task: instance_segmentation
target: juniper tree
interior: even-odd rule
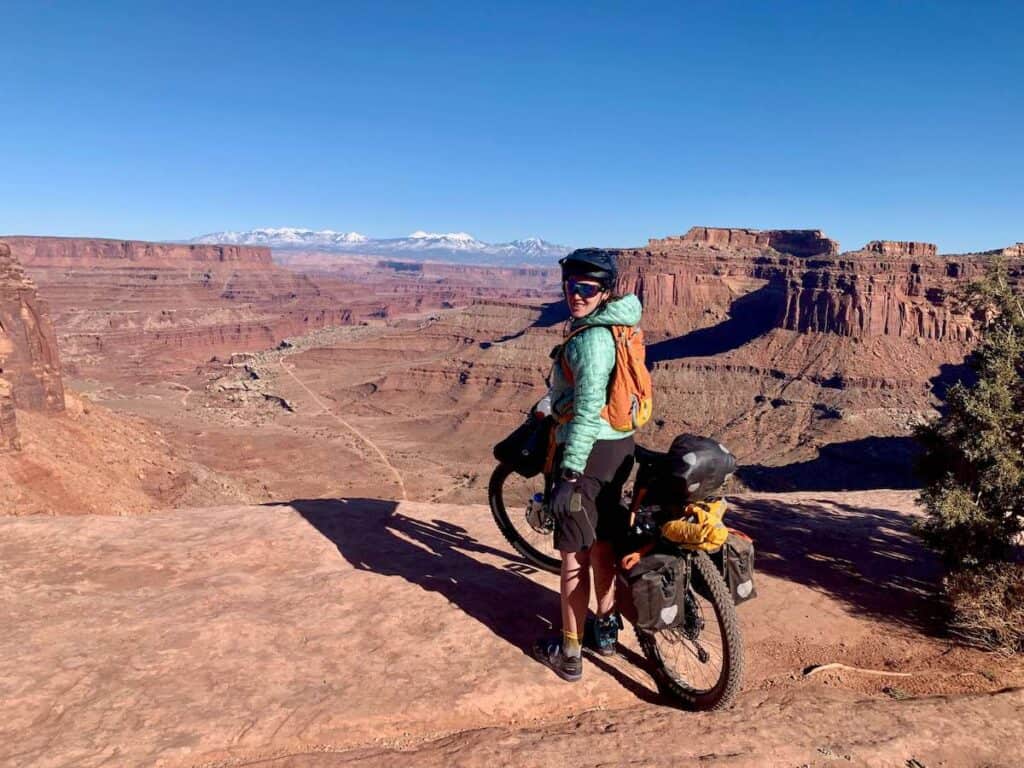
[[[943,415],[916,431],[923,448],[919,467],[925,487],[921,497],[928,514],[920,529],[926,540],[939,551],[952,569],[969,568],[1007,559],[1024,523],[1024,303],[1013,287],[1006,264],[996,263],[982,281],[972,284],[962,299],[982,322],[982,340],[968,362],[977,379],[972,384],[957,383],[948,390]]]

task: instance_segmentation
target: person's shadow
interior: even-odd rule
[[[558,593],[526,577],[537,570],[521,560],[514,560],[502,568],[477,559],[472,555],[492,555],[508,560],[509,553],[480,543],[459,526],[443,520],[419,521],[397,511],[397,502],[362,498],[339,499],[300,499],[276,505],[292,507],[318,531],[332,542],[353,568],[370,571],[383,576],[398,576],[423,589],[440,593],[450,602],[491,630],[496,635],[527,654],[534,640],[560,626]]]
[[[363,498],[305,499],[274,503],[270,506],[290,506],[331,542],[354,568],[386,576],[399,576],[425,590],[436,592],[528,656],[533,642],[543,635],[557,633],[561,623],[558,593],[528,578],[538,570],[508,552],[485,545],[470,536],[464,528],[444,520],[420,521],[398,512],[398,502]],[[598,656],[588,655],[592,662],[645,702],[675,706],[675,702],[644,686]],[[635,652],[622,648],[621,655],[628,663],[650,672],[649,662]],[[472,556],[489,555],[512,561],[499,568]]]

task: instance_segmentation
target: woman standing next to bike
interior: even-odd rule
[[[592,640],[598,653],[613,654],[620,620],[614,612],[615,561],[610,541],[618,527],[626,527],[619,497],[632,467],[634,447],[633,431],[617,431],[601,416],[617,354],[609,325],[636,326],[641,318],[641,304],[635,295],[615,296],[613,291],[618,269],[613,252],[596,249],[578,249],[561,260],[562,286],[571,317],[571,331],[587,328],[570,336],[553,365],[550,382],[552,413],[560,423],[557,430],[551,508],[555,521],[554,546],[561,552],[561,638],[540,639],[533,647],[533,654],[565,680],[576,681],[582,676],[581,648],[591,589],[591,571],[598,604]]]

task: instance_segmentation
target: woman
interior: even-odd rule
[[[581,248],[561,260],[563,292],[571,315],[571,334],[551,369],[550,392],[552,412],[560,423],[557,432],[551,507],[555,522],[554,543],[562,557],[560,586],[562,637],[538,640],[532,654],[565,680],[576,681],[582,677],[581,649],[591,587],[591,571],[598,605],[591,638],[598,653],[613,655],[620,621],[614,610],[615,561],[610,541],[616,529],[625,525],[620,499],[622,487],[632,468],[634,446],[633,431],[617,431],[601,416],[617,354],[609,325],[638,325],[641,315],[641,304],[635,295],[615,296],[612,292],[618,272],[614,255],[610,251]]]

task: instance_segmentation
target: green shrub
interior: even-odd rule
[[[969,362],[977,378],[973,384],[956,383],[948,392],[945,411],[940,417],[916,430],[923,449],[919,470],[926,485],[920,498],[928,513],[920,531],[926,540],[942,554],[948,566],[956,570],[1012,559],[1016,539],[1024,526],[1024,305],[1012,285],[1006,265],[996,264],[984,280],[971,286],[963,300],[983,320],[981,342]]]

